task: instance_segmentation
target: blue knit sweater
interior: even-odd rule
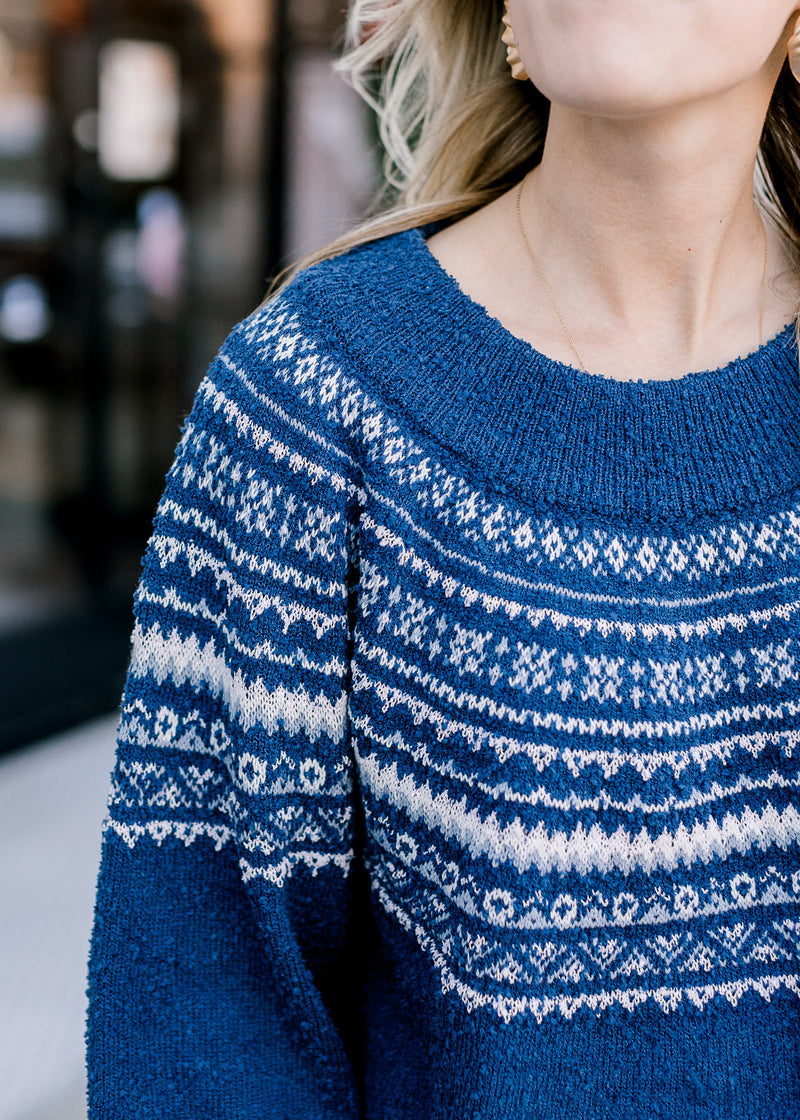
[[[88,1060],[92,1120],[630,1120],[796,1120],[800,1112],[800,376],[792,329],[727,367],[667,381],[620,381],[577,371],[534,352],[459,290],[415,229],[311,268],[232,332],[196,395],[158,511],[136,600],[137,619],[105,832],[90,969]]]

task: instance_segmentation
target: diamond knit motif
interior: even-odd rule
[[[314,268],[234,329],[197,393],[162,498],[144,565],[105,834],[91,972],[89,1043],[92,1114],[142,1116],[532,1117],[537,1120],[657,1115],[667,1120],[770,1120],[800,1114],[800,382],[791,330],[724,368],[665,383],[615,382],[569,369],[532,351],[466,299],[413,230]],[[146,1032],[151,1056],[146,1078],[136,1062]]]

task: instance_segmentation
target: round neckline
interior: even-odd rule
[[[663,380],[619,379],[587,373],[542,353],[510,331],[463,291],[428,248],[424,234],[432,226],[421,226],[364,244],[302,272],[293,285],[312,333],[350,365],[365,400],[382,409],[403,446],[433,450],[438,470],[457,491],[465,480],[502,500],[504,494],[532,513],[624,525],[647,523],[674,526],[780,507],[800,494],[800,371],[793,323],[752,352],[717,368]]]
[[[710,381],[727,377],[744,365],[759,363],[764,356],[777,346],[785,347],[789,335],[797,333],[796,321],[792,320],[772,336],[746,354],[737,356],[721,365],[703,370],[689,371],[674,378],[617,378],[581,369],[574,365],[552,357],[537,349],[532,343],[513,332],[482,304],[467,293],[456,278],[441,263],[427,244],[428,237],[441,227],[441,222],[415,228],[407,232],[417,239],[418,246],[431,268],[440,274],[441,283],[450,289],[449,296],[455,302],[460,302],[473,320],[480,321],[484,332],[498,340],[504,337],[509,344],[519,349],[521,358],[527,355],[531,363],[539,367],[548,365],[566,379],[591,383],[599,381],[614,386],[665,386]]]

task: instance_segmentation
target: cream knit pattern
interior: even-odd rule
[[[91,1116],[101,1118],[330,1117],[567,1120],[657,1116],[685,1120],[787,1120],[800,1115],[800,385],[792,329],[730,365],[668,382],[620,382],[579,372],[532,351],[462,293],[412,230],[312,268],[233,331],[200,388],[170,472],[144,565],[105,834],[90,975],[89,1059]]]

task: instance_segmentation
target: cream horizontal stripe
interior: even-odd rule
[[[346,877],[355,855],[351,850],[347,852],[323,853],[312,851],[294,851],[274,863],[255,866],[242,857],[239,862],[244,883],[248,883],[256,879],[264,880],[281,889],[298,866],[308,867],[314,876],[322,869],[330,867],[335,868]]]
[[[299,433],[310,442],[314,443],[328,451],[356,470],[360,471],[360,466],[344,449],[339,447],[315,430],[303,424],[284,409],[272,398],[258,390],[241,366],[231,360],[227,354],[221,353],[219,357],[221,361],[237,378],[245,387],[249,394],[272,412],[285,424]]]
[[[271,578],[277,583],[291,586],[298,591],[307,592],[313,590],[321,597],[334,598],[344,595],[344,584],[341,578],[323,582],[320,578],[306,573],[288,564],[277,562],[268,555],[252,553],[236,546],[227,530],[220,527],[216,519],[202,514],[195,508],[181,506],[170,499],[164,499],[159,507],[160,512],[167,515],[179,524],[192,526],[207,536],[221,544],[233,566],[260,573]],[[331,517],[331,525],[339,525],[343,541],[346,531],[341,513]],[[328,563],[341,562],[343,556],[329,556],[320,551],[314,555],[323,557]]]
[[[132,850],[140,840],[152,840],[159,846],[166,840],[172,838],[181,841],[187,848],[202,836],[214,841],[215,850],[219,851],[235,837],[232,829],[222,825],[201,821],[191,822],[168,820],[154,820],[144,824],[123,822],[107,815],[104,825],[104,831],[118,836]]]
[[[418,537],[433,546],[438,553],[446,559],[460,563],[479,572],[489,578],[531,591],[546,591],[565,598],[592,603],[604,603],[624,605],[641,605],[680,609],[702,606],[746,595],[753,596],[781,587],[800,583],[800,576],[789,576],[751,586],[742,585],[695,597],[667,598],[656,596],[622,596],[587,592],[546,581],[533,581],[489,567],[475,558],[448,548],[431,533],[416,523],[408,511],[365,481],[364,486],[366,493],[391,510],[407,524]],[[370,519],[368,527],[383,538],[390,535],[393,545],[402,544],[401,555],[412,558],[413,567],[426,571],[429,586],[443,581],[446,577],[382,523]],[[649,542],[651,538],[643,537],[642,547]],[[800,517],[790,510],[790,515],[800,521]],[[469,595],[478,594],[474,589],[468,588]],[[454,581],[458,587],[462,581]]]
[[[454,687],[446,680],[409,662],[399,654],[366,641],[360,631],[356,634],[355,649],[368,662],[376,662],[383,668],[394,674],[399,683],[405,678],[414,682],[430,697],[442,701],[461,711],[474,712],[498,720],[505,720],[512,724],[524,725],[530,713],[530,707],[518,707],[495,700],[491,692],[481,694]],[[668,721],[654,721],[654,726],[675,725],[677,721],[673,719]],[[655,670],[664,669],[664,663],[650,661],[651,669]],[[525,702],[525,694],[514,689],[521,702]],[[583,673],[580,688],[586,687],[587,675]],[[795,681],[800,674],[794,673],[788,680]],[[556,694],[560,688],[557,684],[551,687]],[[511,676],[513,671],[506,668],[506,675]],[[686,719],[696,719],[698,715],[694,714]],[[591,659],[586,657],[587,664],[591,666]],[[584,703],[589,696],[581,695]],[[717,656],[720,662],[725,655]],[[676,701],[673,696],[670,706]]]
[[[352,725],[373,743],[392,753],[399,750],[413,758],[415,762],[429,770],[467,786],[471,790],[480,792],[492,800],[570,812],[614,810],[623,813],[663,814],[678,811],[690,811],[743,793],[779,789],[800,790],[800,771],[795,778],[786,778],[774,770],[766,777],[754,780],[744,773],[733,784],[712,783],[709,789],[701,791],[694,789],[690,797],[682,798],[672,795],[657,803],[644,801],[638,794],[624,801],[612,798],[604,788],[593,798],[582,798],[573,792],[566,798],[555,797],[542,785],[527,794],[514,789],[506,783],[493,784],[483,781],[477,771],[470,772],[457,768],[452,758],[443,763],[432,757],[424,743],[408,744],[399,731],[383,736],[376,732],[369,717],[352,717]]]
[[[377,893],[382,906],[418,943],[431,960],[441,979],[443,991],[455,991],[469,1012],[482,1007],[491,1007],[506,1024],[523,1015],[531,1015],[540,1024],[550,1015],[557,1013],[569,1020],[582,1008],[586,1007],[598,1013],[617,1005],[630,1011],[653,1000],[665,1014],[677,1010],[685,1000],[701,1011],[719,995],[735,1007],[749,990],[768,1001],[783,988],[800,996],[800,974],[766,975],[706,985],[636,989],[615,989],[575,995],[543,996],[525,995],[515,996],[479,991],[456,976],[452,969],[451,961],[437,942],[413,916],[409,915],[381,888]]]
[[[334,703],[323,692],[312,696],[302,687],[288,689],[280,685],[272,688],[259,677],[248,683],[239,669],[232,673],[223,656],[217,654],[211,641],[202,646],[194,634],[184,640],[175,632],[166,637],[158,624],[146,631],[137,625],[134,631],[131,671],[134,676],[152,675],[159,684],[168,678],[179,686],[185,683],[225,700],[231,716],[247,731],[259,724],[270,734],[304,735],[313,742],[324,732],[337,744],[344,738],[347,719],[347,695],[343,690]]]
[[[702,751],[707,758],[722,757],[713,744],[689,747],[684,751],[635,754],[627,751],[583,751],[576,749],[557,750],[552,744],[532,743],[493,733],[486,728],[453,718],[419,698],[385,683],[371,679],[353,662],[353,684],[356,691],[371,689],[386,707],[394,708],[401,704],[411,712],[416,726],[425,721],[435,730],[437,741],[441,742],[453,736],[460,736],[472,751],[491,748],[501,762],[518,755],[526,755],[539,766],[562,760],[577,771],[592,763],[610,766],[612,774],[626,763],[633,765],[647,781],[652,773],[674,755],[684,759],[683,769],[694,751]],[[735,722],[749,720],[786,719],[800,712],[800,700],[782,702],[775,706],[764,704],[741,706],[694,714],[686,719],[629,721],[620,719],[565,717],[556,711],[549,712],[527,709],[514,713],[514,720],[521,726],[576,735],[655,739],[661,740],[696,734]],[[800,729],[790,729],[784,732],[760,732],[752,737],[759,751],[763,749],[762,742],[786,739],[789,746],[795,746],[800,740]],[[744,736],[735,736],[728,741],[738,744],[746,740]]]
[[[268,640],[252,646],[241,641],[237,632],[226,624],[227,612],[212,612],[203,598],[198,602],[189,602],[182,599],[177,588],[172,587],[162,594],[156,594],[143,587],[137,593],[138,601],[163,607],[177,614],[195,618],[200,618],[213,624],[224,638],[227,646],[251,659],[262,661],[288,668],[303,668],[325,676],[344,679],[347,669],[344,661],[335,656],[325,662],[314,661],[307,656],[305,650],[299,647],[291,653],[279,653],[273,642]]]
[[[342,624],[344,613],[345,584],[341,584],[342,604],[340,613],[330,614],[287,599],[279,595],[268,595],[243,585],[237,579],[235,575],[221,560],[190,542],[185,542],[177,538],[156,534],[151,539],[151,546],[163,569],[176,563],[179,557],[184,557],[194,577],[202,570],[211,571],[218,585],[227,587],[230,597],[240,600],[248,609],[251,618],[259,617],[271,609],[280,617],[285,635],[293,624],[299,620],[310,622],[319,640],[331,629]]]
[[[605,639],[616,633],[630,641],[641,636],[650,641],[661,635],[671,642],[680,637],[686,642],[696,637],[705,638],[710,634],[719,635],[729,628],[740,634],[749,626],[763,624],[773,619],[787,621],[800,610],[800,599],[753,612],[709,617],[693,622],[685,621],[676,624],[654,621],[633,622],[614,618],[593,618],[570,615],[549,607],[532,608],[515,601],[492,595],[469,586],[435,568],[392,531],[373,519],[368,513],[361,517],[362,527],[373,531],[379,545],[396,553],[392,561],[385,564],[388,570],[395,562],[399,568],[409,566],[423,574],[428,588],[440,584],[446,598],[459,597],[468,608],[477,602],[488,615],[501,611],[512,619],[523,616],[535,630],[547,620],[558,632],[568,627],[576,630],[582,638],[595,631]],[[800,577],[787,577],[771,584],[762,585],[758,590],[768,590],[779,585],[798,582]],[[538,584],[535,588],[558,593],[559,588],[551,584]],[[621,600],[625,605],[636,604],[639,599]],[[674,602],[660,605],[679,605]]]
[[[199,386],[198,395],[210,403],[215,412],[222,412],[227,422],[236,428],[238,436],[248,438],[258,451],[267,451],[277,464],[286,460],[293,473],[303,472],[313,483],[325,479],[337,493],[347,492],[349,488],[347,480],[341,475],[300,454],[273,436],[271,432],[258,424],[221,390],[216,385],[210,375]]]
[[[783,877],[774,866],[755,878],[736,871],[725,880],[715,873],[710,887],[707,880],[687,882],[671,881],[667,890],[656,884],[646,893],[588,890],[586,894],[561,892],[548,900],[538,891],[533,895],[518,894],[504,887],[490,887],[456,864],[444,864],[434,845],[412,847],[407,836],[377,827],[370,832],[388,858],[375,860],[370,868],[373,880],[390,890],[397,885],[398,863],[430,882],[452,907],[494,929],[536,932],[559,929],[594,930],[660,926],[678,921],[683,924],[697,920],[800,902],[800,871]]]
[[[784,849],[800,840],[800,813],[790,805],[779,814],[770,804],[759,812],[747,808],[739,814],[726,814],[719,823],[712,817],[687,829],[681,822],[674,834],[665,828],[654,840],[643,828],[634,836],[621,826],[609,834],[596,824],[587,830],[580,824],[570,833],[546,829],[541,822],[536,828],[527,828],[518,818],[511,825],[501,825],[493,813],[483,819],[477,809],[468,809],[466,796],[455,802],[446,791],[434,796],[428,785],[419,785],[410,774],[400,778],[396,762],[384,767],[375,757],[356,752],[362,778],[376,799],[385,800],[409,817],[470,851],[470,856],[513,865],[521,875],[533,867],[541,874],[574,872],[585,875],[595,870],[605,873],[616,870],[626,875],[638,867],[648,874],[660,867],[671,871],[682,865],[727,858],[735,852],[744,853],[757,845],[762,851],[774,845]]]

